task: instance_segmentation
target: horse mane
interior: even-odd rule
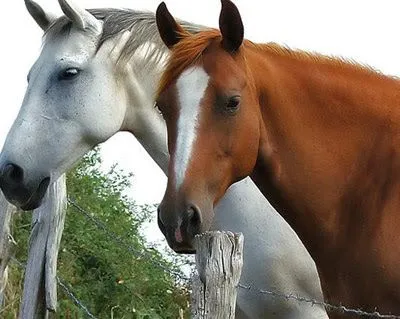
[[[222,39],[220,31],[216,29],[208,29],[188,37],[184,33],[181,40],[172,48],[172,52],[166,65],[166,69],[160,80],[157,92],[157,97],[162,93],[173,80],[177,78],[186,68],[199,62],[202,55],[209,45],[211,41]],[[382,76],[384,76],[381,72],[368,65],[361,64],[356,61],[335,56],[330,56],[317,53],[294,49],[272,42],[263,44],[255,43],[245,39],[243,43],[244,48],[250,48],[271,54],[275,56],[283,56],[292,58],[297,60],[310,61],[326,65],[330,65],[342,68],[348,68]]]
[[[143,44],[152,44],[147,46],[144,56],[144,63],[147,67],[149,63],[158,64],[163,57],[168,53],[168,49],[162,41],[159,35],[156,23],[155,13],[144,11],[139,11],[128,9],[106,8],[87,9],[87,10],[99,20],[103,21],[103,31],[98,43],[98,49],[106,41],[113,38],[126,31],[131,31],[131,35],[121,53],[120,60],[128,61],[139,49],[143,48]],[[48,39],[66,36],[70,31],[72,27],[72,22],[65,16],[61,16],[46,30],[43,41],[47,41]],[[196,33],[202,30],[206,29],[206,27],[180,20],[179,21],[184,30],[190,33]]]
[[[326,55],[315,52],[306,51],[298,49],[292,49],[289,47],[280,45],[276,43],[272,42],[266,44],[262,44],[254,43],[250,41],[246,41],[246,44],[262,51],[264,51],[280,56],[287,56],[291,57],[295,59],[316,62],[322,64],[326,64],[346,68],[352,68],[357,70],[370,72],[378,74],[383,75],[380,71],[367,64],[363,64],[351,59],[338,56]]]

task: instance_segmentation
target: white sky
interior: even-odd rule
[[[400,75],[400,1],[338,0],[236,0],[245,26],[245,37],[258,42],[267,42],[271,41],[297,48],[346,57],[375,67],[388,74]],[[0,22],[0,61],[1,65],[0,88],[0,145],[2,146],[7,133],[19,109],[25,91],[27,72],[39,53],[42,32],[26,11],[23,0],[3,1],[2,15]],[[134,186],[130,194],[139,203],[155,203],[161,200],[164,190],[166,179],[158,168],[133,137],[126,133],[120,133],[103,145],[103,153],[106,166],[117,161],[124,170],[135,173]],[[190,21],[210,26],[217,26],[220,7],[220,0],[166,0],[169,9],[174,16]],[[160,0],[74,0],[85,8],[102,7],[116,7],[155,10]],[[57,0],[36,0],[44,9],[61,14]]]

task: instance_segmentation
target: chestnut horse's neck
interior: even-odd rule
[[[252,177],[266,196],[299,235],[315,260],[323,282],[331,289],[324,291],[327,297],[341,296],[342,300],[333,300],[339,302],[346,302],[347,289],[342,287],[341,276],[360,275],[348,264],[357,265],[364,261],[366,276],[373,276],[382,264],[389,265],[391,258],[400,258],[398,245],[394,243],[392,257],[383,250],[390,248],[391,238],[396,238],[400,223],[398,216],[400,183],[400,159],[398,151],[400,125],[400,82],[362,67],[318,57],[298,56],[254,47],[245,47],[249,70],[257,70],[252,73],[259,97],[261,137],[258,159]],[[357,300],[351,297],[347,300],[361,306],[367,303],[361,293]],[[390,280],[400,280],[399,276]]]

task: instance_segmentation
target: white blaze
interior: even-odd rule
[[[199,112],[200,114],[200,103],[203,97],[209,81],[209,77],[202,67],[195,66],[184,71],[177,80],[177,87],[179,114],[177,132],[177,137],[175,153],[174,169],[176,185],[177,190],[182,185],[190,159],[193,145],[196,140]]]

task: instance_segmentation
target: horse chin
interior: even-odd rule
[[[19,208],[23,211],[31,211],[40,207],[42,203],[42,199],[41,201],[35,202],[31,202],[27,203]]]
[[[196,252],[196,250],[194,249],[188,249],[186,250],[174,251],[180,254],[195,254]]]
[[[177,244],[179,245],[174,245],[170,247],[174,250],[174,252],[181,254],[195,254],[196,252],[196,250],[192,247],[189,245],[181,245]]]
[[[28,202],[21,206],[21,209],[26,211],[28,210],[32,210],[38,208],[42,203],[45,195],[48,189],[50,182],[50,178],[48,177],[44,179],[43,179],[36,190],[32,195],[28,201]]]

